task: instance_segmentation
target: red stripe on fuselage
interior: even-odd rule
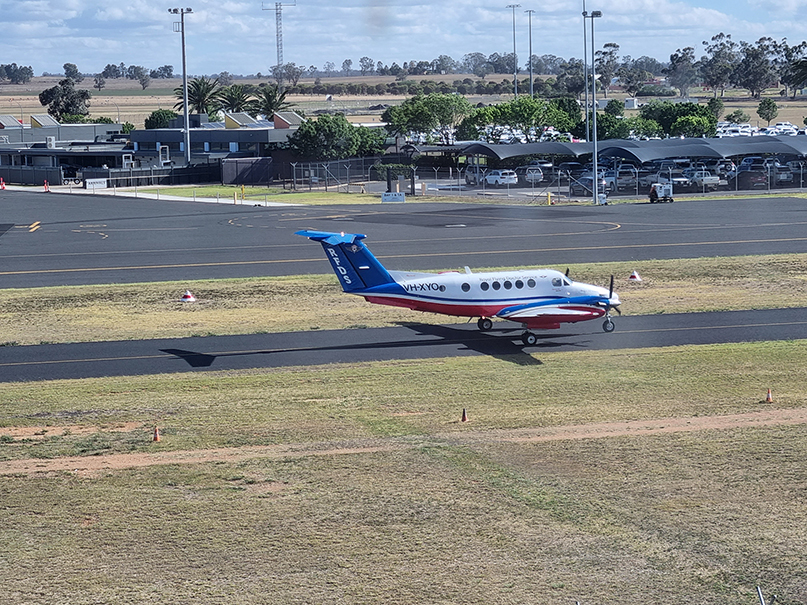
[[[513,304],[478,304],[474,303],[460,304],[453,304],[430,301],[378,296],[364,296],[365,300],[371,303],[407,308],[413,310],[462,317],[495,317],[499,311]],[[561,323],[572,323],[596,319],[605,315],[605,310],[599,307],[580,305],[569,305],[562,308],[577,311],[582,314],[577,315],[557,314],[549,313],[534,317],[514,318],[510,320],[521,324],[532,329],[558,329]]]

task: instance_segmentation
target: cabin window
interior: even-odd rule
[[[523,281],[519,280],[516,280],[515,282],[515,286],[517,289],[521,289],[525,286],[524,285]]]
[[[554,277],[556,278],[552,278],[551,282],[553,287],[561,287],[563,284],[563,280],[558,277]]]
[[[480,285],[480,289],[483,291],[488,291],[489,287],[489,284],[486,282],[482,282]]]
[[[444,285],[440,285],[439,288],[440,292],[445,292],[446,290],[446,286]]]
[[[498,282],[494,281],[492,284],[492,288],[495,290],[499,290],[501,288],[501,284]]]
[[[503,283],[505,289],[507,290],[511,289],[513,284],[508,280]]]
[[[566,286],[570,286],[571,284],[570,280],[566,278],[563,278],[563,285]]]
[[[469,283],[463,283],[461,286],[462,291],[465,292],[469,292],[471,287]]]
[[[529,288],[534,288],[536,287],[536,283],[534,279],[530,278],[529,280],[528,278],[527,284]]]

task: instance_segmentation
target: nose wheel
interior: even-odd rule
[[[602,326],[604,332],[609,333],[613,332],[615,329],[615,325],[610,316],[607,316],[607,317]]]
[[[538,339],[536,335],[529,331],[525,331],[521,337],[522,343],[526,346],[532,346],[536,344]]]

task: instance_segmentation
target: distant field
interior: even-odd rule
[[[152,84],[144,91],[136,81],[126,79],[108,80],[100,93],[92,87],[94,78],[87,77],[78,85],[93,92],[91,115],[108,117],[117,120],[119,112],[121,121],[127,121],[142,129],[145,118],[153,111],[159,109],[172,109],[177,101],[173,91],[182,84],[181,77],[170,80],[152,80]],[[0,85],[0,112],[18,116],[22,114],[25,122],[31,114],[46,113],[38,99],[39,92],[58,83],[58,77],[36,77],[29,83],[21,86],[6,84]],[[378,104],[400,103],[407,97],[385,96],[336,96],[333,102],[326,102],[324,97],[292,96],[288,99],[306,111],[330,107],[367,107]],[[799,97],[795,100],[779,97],[779,88],[767,90],[765,96],[775,99],[779,107],[779,114],[775,121],[788,121],[800,127],[804,127],[804,119],[807,115],[807,99]],[[765,122],[755,114],[759,102],[748,97],[745,91],[729,90],[724,99],[726,114],[740,108],[750,116],[750,122],[755,125],[766,126]],[[332,78],[322,80],[338,82],[365,82],[369,85],[394,81],[394,77],[370,76],[356,76],[347,78],[337,75]],[[449,74],[441,75],[415,76],[412,80],[448,81],[469,78],[476,80],[480,79],[470,74]],[[511,95],[469,96],[472,103],[483,102],[488,103],[511,99]],[[710,92],[700,91],[696,88],[689,93],[694,97],[700,96],[704,101],[712,96]],[[236,83],[260,84],[270,80],[264,79],[238,79]],[[487,76],[489,80],[507,79],[503,74]],[[626,96],[621,93],[611,93],[610,97],[621,99]],[[626,111],[627,116],[636,112]]]

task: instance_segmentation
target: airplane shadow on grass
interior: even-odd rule
[[[160,351],[184,360],[193,368],[210,368],[217,358],[255,356],[276,356],[285,353],[317,353],[363,351],[388,351],[392,353],[387,359],[399,359],[407,356],[394,353],[410,348],[425,348],[458,345],[460,351],[471,351],[522,366],[542,365],[542,361],[531,355],[520,342],[520,335],[514,336],[505,334],[514,330],[498,329],[483,333],[474,329],[462,328],[446,325],[437,325],[408,322],[397,322],[399,326],[413,332],[419,337],[431,337],[427,340],[422,338],[286,349],[275,349],[211,353],[171,348]],[[586,348],[586,342],[565,342],[558,339],[581,336],[576,334],[550,335],[539,335],[539,342],[528,349],[549,350],[563,347]],[[339,360],[329,359],[327,360],[312,360],[312,363],[331,363]],[[301,365],[298,359],[293,363],[280,365]],[[418,358],[416,353],[410,358]]]

